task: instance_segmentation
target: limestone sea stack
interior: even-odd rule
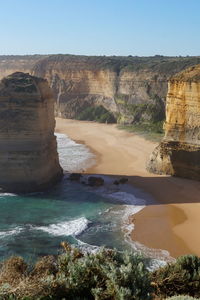
[[[147,168],[150,172],[161,174],[168,174],[193,179],[200,180],[200,65],[189,68],[182,72],[171,78],[168,85],[168,91],[166,107],[166,121],[164,126],[165,130],[165,137],[158,147],[153,152],[148,163]]]
[[[44,190],[54,184],[62,177],[62,170],[59,164],[56,139],[54,135],[55,122],[54,113],[54,101],[51,90],[48,85],[46,80],[32,76],[26,73],[16,72],[3,79],[0,83],[0,190],[11,192],[31,192]]]

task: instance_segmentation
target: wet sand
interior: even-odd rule
[[[96,154],[97,162],[93,167],[87,170],[87,173],[96,174],[117,175],[128,176],[130,182],[136,187],[150,194],[155,200],[155,204],[150,204],[141,211],[133,216],[134,229],[132,233],[132,239],[141,243],[148,247],[158,249],[164,249],[170,252],[171,256],[176,257],[183,254],[192,253],[196,254],[200,256],[200,237],[199,233],[200,223],[200,183],[196,181],[152,174],[148,173],[145,168],[146,161],[152,151],[155,147],[156,143],[144,139],[143,137],[117,129],[115,125],[102,124],[91,122],[61,119],[57,117],[56,126],[56,131],[67,134],[71,139],[84,143]]]

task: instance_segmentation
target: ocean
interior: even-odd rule
[[[102,187],[91,187],[86,184],[89,175],[83,174],[80,182],[70,181],[68,172],[74,172],[83,171],[95,164],[95,157],[85,145],[79,144],[69,139],[66,135],[57,133],[58,150],[60,163],[66,173],[62,181],[51,189],[45,192],[20,195],[5,193],[0,194],[0,261],[12,255],[18,255],[23,257],[28,261],[34,261],[41,255],[59,254],[61,250],[60,242],[64,241],[88,251],[96,251],[99,247],[103,246],[120,250],[130,250],[140,252],[152,258],[156,263],[161,264],[166,260],[169,260],[169,253],[164,250],[160,250],[150,249],[130,239],[130,233],[134,227],[133,223],[130,225],[128,221],[129,216],[144,208],[148,200],[148,196],[133,187],[127,183],[118,185],[113,184],[116,178],[113,176],[103,176],[105,183]]]

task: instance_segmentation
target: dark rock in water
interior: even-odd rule
[[[69,175],[69,180],[74,181],[80,181],[80,179],[82,176],[82,174],[78,173],[73,173]]]
[[[119,185],[119,181],[117,180],[116,180],[112,183],[115,185]]]
[[[124,184],[128,182],[128,178],[123,177],[123,179],[122,177],[119,181],[120,184]]]
[[[88,185],[91,186],[102,186],[104,183],[104,179],[100,177],[96,177],[90,176],[88,179]]]

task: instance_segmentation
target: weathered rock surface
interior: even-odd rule
[[[1,191],[22,192],[39,191],[49,187],[60,179],[62,175],[62,170],[59,164],[58,159],[56,138],[54,134],[55,121],[54,116],[54,100],[50,89],[46,80],[31,76],[28,74],[17,72],[3,79],[0,83],[0,187]]]
[[[164,105],[167,92],[167,82],[169,77],[191,65],[200,63],[200,58],[162,57],[100,57],[77,56],[69,55],[54,55],[38,61],[33,70],[33,74],[47,79],[54,93],[56,100],[56,114],[61,117],[68,118],[77,118],[87,107],[101,105],[109,111],[113,113],[119,123],[129,123],[153,119],[157,121],[164,118]]]
[[[162,174],[167,174],[194,179],[200,180],[200,65],[197,65],[182,72],[171,78],[169,82],[166,109],[165,137],[158,147],[154,150],[148,163],[147,167],[150,172]]]
[[[102,106],[113,114],[118,123],[132,123],[154,121],[164,120],[165,102],[167,91],[167,81],[173,75],[189,67],[200,63],[200,57],[166,57],[162,56],[146,57],[136,57],[132,56],[124,57],[112,56],[108,57],[104,56],[53,55],[51,56],[31,55],[33,56],[0,56],[0,78],[17,71],[28,72],[34,75],[47,79],[54,94],[56,115],[65,118],[79,118],[80,114],[92,106]]]

